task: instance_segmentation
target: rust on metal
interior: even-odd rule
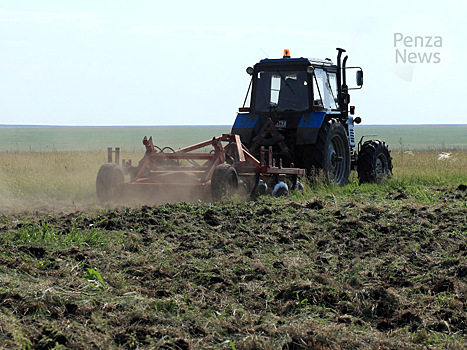
[[[124,182],[122,186],[149,188],[191,188],[202,187],[210,184],[214,171],[220,164],[229,163],[234,167],[240,179],[249,179],[256,184],[258,176],[272,176],[275,180],[279,176],[292,177],[295,181],[297,176],[305,174],[305,170],[293,167],[287,168],[282,167],[282,159],[279,160],[279,166],[277,168],[272,146],[266,147],[260,146],[260,160],[256,159],[241,141],[239,135],[223,134],[223,135],[171,152],[164,153],[160,148],[155,147],[152,137],[144,137],[143,141],[146,151],[143,157],[137,166],[131,166],[131,160],[122,162],[125,172],[130,175],[130,181]],[[114,152],[116,163],[120,154],[120,149],[116,147],[115,152],[110,147],[108,151],[110,163]],[[206,151],[206,147],[212,147],[211,153]],[[255,184],[253,191],[257,188]]]
[[[112,147],[108,147],[108,163],[112,163],[113,161],[113,149]]]
[[[121,162],[119,161],[120,155],[120,148],[116,147],[118,148],[115,148],[115,163],[118,164]]]

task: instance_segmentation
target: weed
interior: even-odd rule
[[[97,269],[91,268],[87,268],[87,273],[82,277],[84,278],[90,282],[92,282],[95,287],[99,289],[102,289],[104,286],[104,282],[102,277],[100,273]]]
[[[232,350],[236,350],[236,347],[233,341],[229,340],[226,340],[222,342],[215,347],[215,349],[219,349],[224,347],[225,345],[229,345]]]

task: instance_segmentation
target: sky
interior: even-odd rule
[[[467,3],[463,0],[447,0],[435,2],[395,0],[386,2],[368,1],[243,1],[188,1],[30,0],[0,1],[0,124],[19,125],[231,125],[245,97],[250,78],[244,70],[264,58],[280,58],[287,47],[293,57],[336,58],[336,47],[346,48],[349,57],[347,66],[361,66],[364,71],[364,87],[351,93],[351,103],[366,124],[466,124],[463,92],[467,79],[463,61],[467,58],[467,25],[464,18],[467,11]]]

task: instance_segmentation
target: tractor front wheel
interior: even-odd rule
[[[378,140],[368,140],[362,146],[358,158],[357,167],[359,182],[360,184],[365,183],[380,183],[391,175],[393,167],[389,149],[385,142]]]
[[[214,201],[218,201],[224,198],[228,198],[237,192],[238,188],[238,177],[237,173],[235,169],[232,165],[228,164],[219,164],[214,170],[211,181],[211,196]]]
[[[118,164],[112,163],[108,163],[102,165],[99,170],[97,175],[96,184],[96,189],[98,200],[101,202],[108,202],[117,199],[120,193],[118,191],[118,185],[124,181],[124,176],[122,168]]]

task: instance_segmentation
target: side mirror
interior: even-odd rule
[[[360,86],[360,88],[363,84],[363,72],[362,70],[358,70],[356,73],[356,82],[357,86]]]

